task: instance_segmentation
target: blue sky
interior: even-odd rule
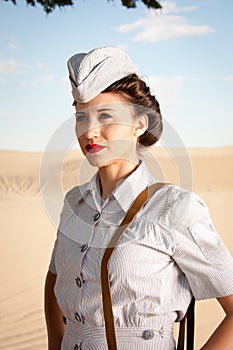
[[[125,9],[118,0],[113,1],[101,0],[77,0],[75,5],[62,10],[57,9],[51,14],[47,16],[39,5],[35,8],[25,5],[23,0],[19,0],[20,5],[15,6],[10,2],[0,1],[0,119],[1,123],[0,136],[0,149],[11,149],[31,151],[44,150],[55,131],[73,115],[72,98],[67,77],[66,60],[77,52],[86,52],[96,47],[108,45],[116,45],[126,50],[159,100],[163,116],[178,134],[186,147],[205,147],[233,145],[233,68],[232,21],[233,1],[203,0],[199,1],[191,0],[162,1],[163,11],[150,11],[142,4],[136,9]]]

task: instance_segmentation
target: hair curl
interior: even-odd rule
[[[147,147],[151,146],[156,143],[159,139],[162,133],[163,127],[162,121],[162,117],[159,104],[155,97],[156,96],[151,95],[150,89],[143,80],[142,80],[135,74],[130,74],[130,75],[115,82],[103,91],[103,93],[108,92],[118,93],[122,94],[125,99],[134,105],[137,114],[146,114],[148,118],[148,127],[144,134],[140,136],[139,142],[141,146]]]

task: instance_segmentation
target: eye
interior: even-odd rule
[[[87,116],[83,113],[78,113],[78,112],[75,114],[76,122],[80,122],[85,121],[87,120]]]
[[[100,118],[101,119],[108,119],[113,117],[109,114],[107,113],[101,113]]]

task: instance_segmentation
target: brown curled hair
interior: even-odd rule
[[[140,136],[139,142],[141,146],[147,147],[151,146],[156,143],[159,139],[162,133],[163,127],[162,121],[162,117],[159,104],[155,97],[156,96],[151,95],[150,89],[143,80],[141,80],[136,74],[132,74],[115,82],[108,87],[102,93],[108,92],[119,93],[129,102],[133,104],[136,110],[137,115],[142,114],[146,114],[148,117],[148,127],[144,134]]]

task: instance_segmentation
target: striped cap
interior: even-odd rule
[[[129,56],[124,51],[117,47],[109,46],[94,49],[87,53],[79,53],[72,56],[67,62],[74,100],[80,103],[84,103],[89,101],[95,97],[113,83],[133,73],[139,74],[136,67],[132,62]]]

